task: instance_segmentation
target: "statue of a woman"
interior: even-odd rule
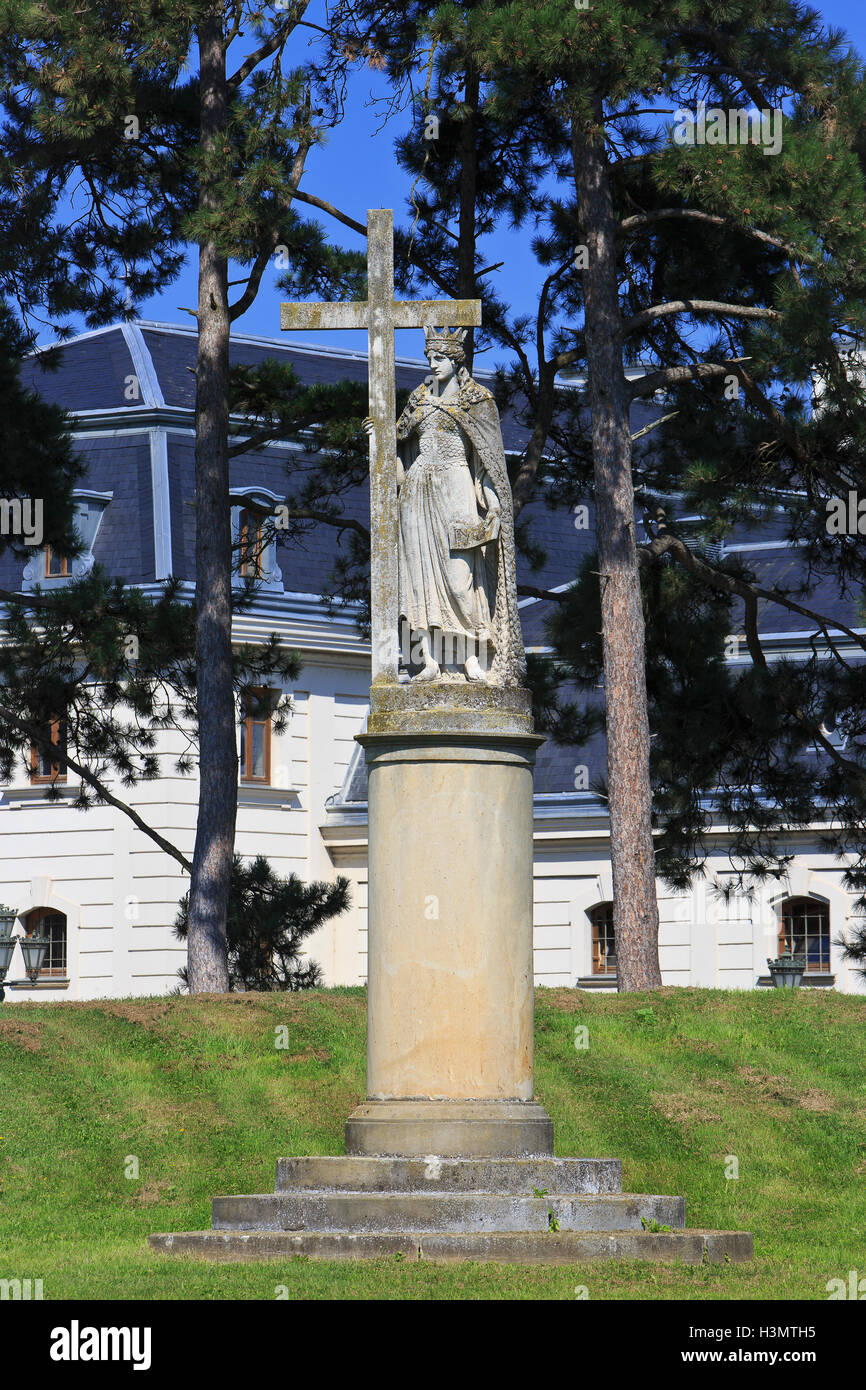
[[[412,629],[413,658],[422,668],[412,679],[422,683],[443,677],[468,680],[502,687],[523,684],[525,662],[516,598],[512,501],[497,409],[491,393],[472,379],[464,365],[463,330],[427,329],[425,351],[432,373],[412,394],[397,424],[399,522],[398,586],[400,619]]]

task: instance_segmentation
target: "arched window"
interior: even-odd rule
[[[829,905],[816,898],[801,896],[788,898],[781,903],[779,935],[779,955],[792,954],[806,956],[806,971],[812,973],[828,973],[830,968],[830,918]]]
[[[27,935],[38,935],[48,938],[49,943],[38,978],[67,978],[67,920],[64,914],[47,907],[39,907],[26,914],[24,921]]]
[[[613,924],[613,903],[609,901],[597,905],[589,911],[592,933],[592,975],[616,975],[617,969]]]

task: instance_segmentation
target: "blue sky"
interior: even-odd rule
[[[330,135],[325,148],[311,152],[301,188],[323,197],[363,224],[368,207],[393,207],[397,224],[406,224],[407,176],[397,167],[393,143],[409,124],[405,112],[382,126],[382,112],[368,102],[371,91],[381,95],[387,87],[374,73],[356,73],[349,87],[346,114],[341,124]],[[517,232],[502,227],[485,242],[486,263],[505,262],[490,280],[514,309],[532,310],[540,274],[530,248],[532,228],[525,226]],[[139,311],[142,318],[189,325],[192,321],[179,307],[196,305],[196,254],[190,252],[182,276],[163,293],[146,302]],[[234,332],[279,338],[279,293],[276,289],[277,270],[266,274],[254,306],[234,325]],[[862,0],[826,0],[815,6],[830,26],[844,29],[858,53],[866,54],[866,6]],[[292,341],[316,341],[366,350],[366,333],[317,331],[307,334],[291,333]],[[330,238],[348,248],[364,249],[365,239],[327,217],[299,205],[302,215],[316,216]],[[397,353],[419,358],[423,349],[421,330],[406,330],[397,334]],[[232,279],[241,273],[234,269]]]

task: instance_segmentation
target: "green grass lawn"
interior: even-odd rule
[[[741,992],[668,988],[651,995],[593,995],[570,990],[539,990],[536,997],[536,1094],[554,1119],[557,1154],[622,1158],[624,1191],[686,1195],[688,1226],[753,1231],[756,1261],[745,1266],[668,1266],[620,1261],[551,1268],[469,1264],[438,1266],[384,1259],[366,1263],[293,1260],[226,1265],[157,1255],[145,1246],[148,1232],[207,1228],[212,1195],[272,1191],[277,1155],[342,1153],[344,1119],[364,1095],[365,991],[358,989],[319,990],[303,995],[252,995],[0,1006],[0,1278],[42,1278],[45,1299],[146,1298],[273,1299],[281,1285],[290,1298],[574,1298],[576,1286],[585,1285],[591,1299],[827,1299],[827,1280],[866,1271],[866,999],[817,990]],[[575,1025],[588,1028],[588,1048],[575,1049]],[[725,1178],[732,1154],[740,1166],[738,1179]]]

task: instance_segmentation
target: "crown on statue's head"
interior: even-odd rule
[[[425,327],[425,352],[436,350],[448,353],[458,351],[462,356],[463,350],[463,344],[468,330],[464,328],[430,327]]]

